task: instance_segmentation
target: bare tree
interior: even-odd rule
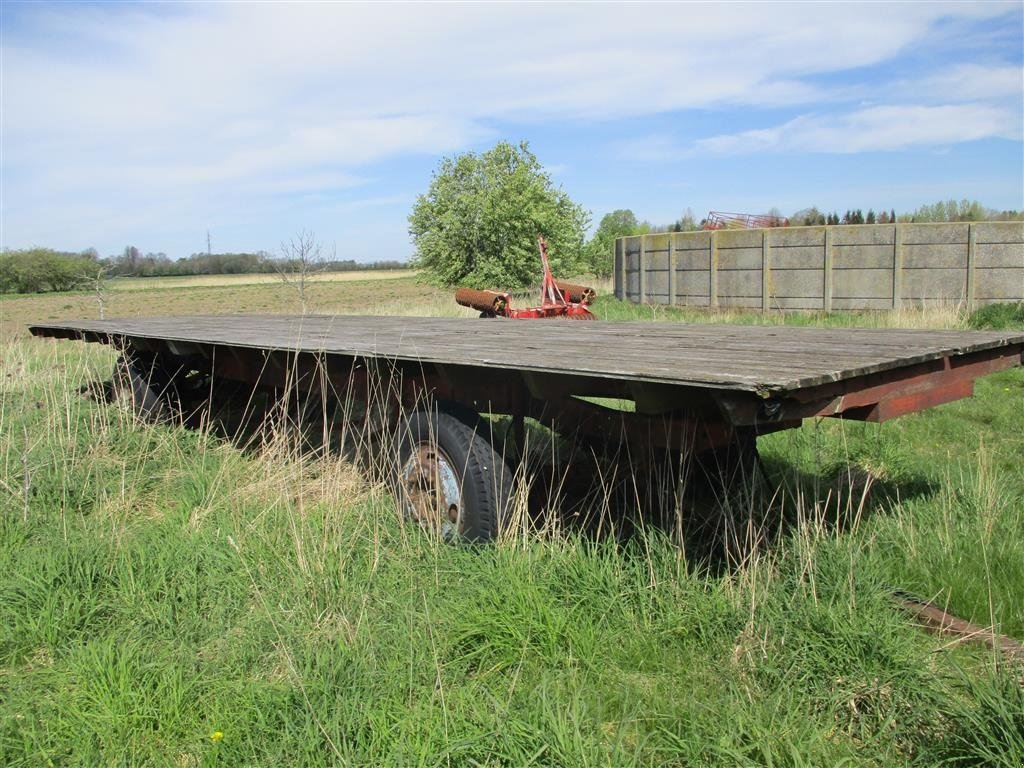
[[[99,309],[99,319],[105,319],[105,309],[108,297],[107,288],[110,276],[110,272],[109,268],[95,264],[96,271],[82,278],[80,282],[88,288],[92,292]]]
[[[292,287],[296,292],[302,315],[310,312],[310,285],[315,274],[323,271],[326,266],[324,259],[324,246],[317,239],[314,233],[303,230],[281,246],[281,259],[276,266],[277,274],[285,284]],[[330,257],[333,261],[334,249],[332,245]]]

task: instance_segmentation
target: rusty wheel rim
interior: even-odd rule
[[[434,444],[423,443],[416,446],[402,469],[401,480],[404,496],[405,517],[430,532],[440,536],[446,541],[458,539],[462,532],[462,506],[461,491],[453,463],[444,451]]]

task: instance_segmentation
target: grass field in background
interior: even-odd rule
[[[179,289],[210,287],[236,287],[247,285],[282,284],[282,279],[277,273],[259,273],[255,274],[234,274],[140,277],[121,277],[108,280],[110,291],[130,291],[174,288]],[[308,279],[313,282],[383,281],[415,277],[419,272],[414,269],[393,269],[391,270],[356,270],[336,272],[315,272],[309,275]]]
[[[300,303],[295,287],[266,275],[185,278],[143,278],[136,280],[112,281],[104,302],[104,314],[106,318],[165,315],[299,312]],[[372,272],[340,273],[341,279],[316,280],[307,288],[310,311],[340,314],[414,314],[421,312],[473,315],[454,303],[453,292],[422,284],[409,270]],[[89,291],[0,296],[0,339],[26,338],[28,323],[81,318],[96,319],[100,317],[100,308],[95,295]]]
[[[1024,369],[983,378],[973,398],[879,425],[823,420],[758,440],[765,468],[793,525],[785,537],[725,572],[709,573],[660,532],[650,529],[626,541],[597,540],[567,528],[541,535],[516,535],[490,547],[446,547],[399,522],[389,497],[338,457],[299,451],[287,433],[271,435],[260,449],[246,449],[206,432],[136,423],[122,404],[99,403],[79,393],[84,385],[108,378],[115,358],[105,346],[27,339],[22,328],[42,312],[72,318],[89,296],[49,296],[4,300],[4,337],[0,344],[0,765],[304,766],[1023,765],[1024,761],[1024,675],[983,648],[925,634],[892,605],[894,588],[928,596],[963,617],[1024,640]],[[287,311],[292,300],[278,285],[125,291],[122,314],[204,311]],[[602,318],[966,327],[962,312],[770,317],[636,307],[605,298],[595,308]],[[367,305],[407,314],[452,311],[447,293],[403,279],[318,287],[326,309]],[[862,482],[869,477],[873,488],[861,505]]]

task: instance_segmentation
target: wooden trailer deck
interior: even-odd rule
[[[221,376],[244,380],[271,376],[301,356],[325,359],[338,370],[347,370],[358,361],[385,361],[412,371],[441,396],[457,396],[500,412],[531,414],[541,407],[565,411],[579,395],[633,399],[638,415],[684,412],[763,432],[794,425],[807,416],[833,416],[878,421],[971,395],[977,377],[1023,363],[1024,333],[915,330],[835,329],[778,326],[696,325],[645,322],[515,321],[494,319],[345,316],[245,316],[235,315],[145,318],[36,324],[29,328],[34,335],[110,343],[187,358],[214,360]]]

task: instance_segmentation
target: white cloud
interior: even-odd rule
[[[873,151],[889,151],[925,146],[940,146],[993,137],[1021,140],[1021,117],[1012,110],[981,104],[932,106],[904,105],[870,107],[846,114],[819,116],[811,115],[799,117],[779,126],[716,136],[700,140],[687,150],[681,150],[678,154],[740,154],[769,151],[828,153],[855,153]]]
[[[113,224],[147,226],[174,214],[190,226],[216,212],[226,219],[253,208],[253,198],[350,188],[373,176],[372,163],[405,155],[450,153],[490,137],[495,121],[545,123],[637,119],[678,109],[816,104],[829,97],[808,77],[880,64],[923,40],[939,18],[1005,15],[1004,4],[896,4],[886,7],[884,24],[857,4],[743,4],[260,4],[206,3],[177,6],[20,6],[5,16],[2,79],[4,240],[46,240],[50,231],[76,232],[98,243]],[[743,141],[786,147],[795,135],[811,146],[832,146],[857,126],[811,118],[763,133],[715,137],[705,147],[728,152]],[[865,146],[917,143],[907,126],[889,129],[866,109],[857,117],[872,138]],[[969,130],[937,129],[928,114],[904,113],[921,136],[948,142]],[[996,125],[1006,134],[1003,118],[976,110],[966,115],[977,130]],[[996,90],[1006,93],[1012,72],[1000,70]],[[951,72],[950,82],[970,82],[975,72]]]
[[[986,65],[967,63],[957,65],[915,81],[902,80],[889,89],[890,96],[897,99],[911,98],[917,101],[931,101],[946,102],[952,99],[963,101],[1006,99],[1019,99],[1024,91],[1024,69],[1020,66]]]

